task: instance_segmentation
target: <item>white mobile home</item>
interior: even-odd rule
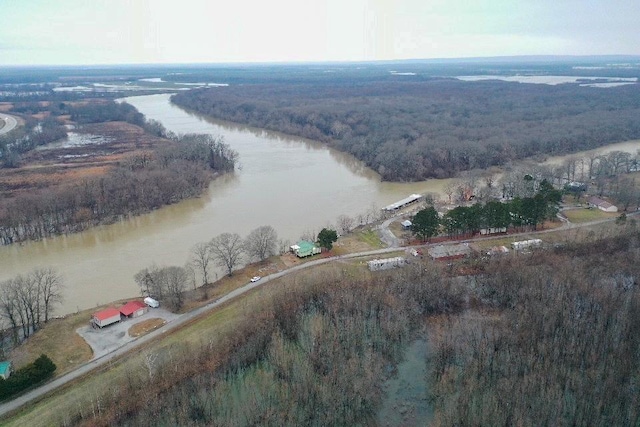
[[[92,323],[98,327],[102,328],[111,324],[119,322],[121,319],[121,314],[119,310],[110,307],[104,310],[94,313],[92,317]]]
[[[375,259],[368,262],[368,266],[370,271],[377,271],[389,269],[397,267],[403,267],[406,263],[405,258],[401,257],[393,257],[395,258],[379,259]]]
[[[539,247],[542,245],[542,241],[539,239],[529,239],[531,240],[518,241],[511,244],[512,248],[517,251],[527,249]]]

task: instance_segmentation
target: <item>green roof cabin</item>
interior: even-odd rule
[[[301,241],[296,244],[291,246],[290,249],[297,257],[301,258],[321,253],[321,249],[313,243],[306,241]]]
[[[5,380],[9,378],[11,374],[12,370],[12,365],[10,361],[2,361],[4,362],[0,362],[0,377],[4,378]]]

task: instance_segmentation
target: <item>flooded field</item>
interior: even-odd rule
[[[432,417],[433,411],[427,399],[428,392],[426,374],[427,374],[425,360],[428,347],[426,339],[422,338],[415,341],[405,350],[404,359],[397,367],[397,372],[383,384],[383,389],[386,395],[378,414],[378,425],[384,427],[415,426],[427,426]]]

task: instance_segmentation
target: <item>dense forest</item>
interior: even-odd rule
[[[639,233],[633,232],[628,235],[567,247],[555,254],[541,254],[531,257],[506,258],[489,265],[485,274],[479,277],[474,302],[478,307],[460,316],[446,318],[431,332],[433,351],[428,361],[438,425],[605,426],[634,426],[640,423],[638,384],[640,380],[640,344]]]
[[[140,148],[106,165],[104,174],[56,183],[52,182],[41,188],[13,192],[10,183],[0,188],[8,196],[0,198],[0,244],[10,244],[28,240],[38,240],[53,235],[79,231],[100,223],[112,222],[124,216],[139,214],[201,194],[216,174],[233,171],[238,154],[220,139],[207,135],[192,134],[176,135],[167,131],[159,122],[148,120],[131,105],[107,100],[79,103],[63,103],[46,105],[30,102],[19,103],[15,106],[28,120],[27,125],[0,138],[0,167],[19,168],[22,162],[21,157],[36,147],[64,137],[67,131],[56,116],[68,116],[78,126],[109,122],[126,122],[145,130],[134,137],[133,146],[143,139],[149,143],[144,149]],[[48,113],[43,120],[37,121],[29,115],[42,112]]]
[[[199,195],[209,184],[215,173],[233,170],[237,156],[226,144],[208,135],[185,135],[159,145],[152,152],[133,157],[109,170],[105,176],[84,179],[80,181],[6,199],[0,205],[0,244],[8,244],[29,240],[36,240],[53,235],[79,231],[100,223],[111,222],[123,216],[141,213]]]
[[[440,77],[405,81],[351,82],[339,80],[329,84],[281,84],[243,85],[187,91],[173,95],[172,101],[181,106],[210,116],[323,141],[338,149],[352,154],[380,173],[385,180],[406,181],[455,176],[460,171],[503,165],[512,160],[538,155],[556,155],[599,147],[611,143],[640,138],[640,84],[601,89],[569,84],[560,85],[524,84],[497,81],[465,82]]]
[[[619,235],[599,238],[588,243],[569,243],[552,251],[486,260],[470,260],[478,273],[473,276],[447,277],[440,265],[426,260],[392,272],[363,277],[343,268],[293,278],[242,317],[222,340],[208,338],[204,330],[199,343],[174,345],[147,355],[144,369],[97,395],[88,397],[84,407],[75,402],[74,413],[61,414],[60,423],[86,425],[147,425],[151,418],[165,425],[215,425],[234,426],[257,425],[374,425],[383,393],[381,385],[401,359],[402,350],[425,329],[430,349],[425,356],[430,394],[424,402],[434,407],[434,425],[590,425],[594,426],[637,425],[640,419],[637,385],[640,380],[640,288],[640,234],[633,222],[619,226]]]
[[[67,131],[63,124],[51,116],[39,121],[28,117],[27,118],[24,125],[15,129],[9,134],[0,135],[0,168],[5,167],[17,167],[20,162],[21,155],[38,147],[63,138],[67,136]]]

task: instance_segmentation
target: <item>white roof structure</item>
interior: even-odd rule
[[[516,250],[520,250],[533,247],[537,247],[543,244],[541,239],[529,239],[531,240],[518,241],[514,242],[511,244],[513,249]]]
[[[422,196],[418,194],[413,194],[397,202],[391,204],[382,209],[388,211],[393,211],[403,207],[404,206],[414,202],[422,198]]]
[[[406,220],[401,222],[401,225],[405,227],[411,227],[412,223],[410,220]]]
[[[367,262],[370,270],[371,271],[386,270],[395,267],[399,267],[404,266],[406,262],[405,258],[401,257],[392,257],[394,258],[379,259],[375,259]]]

